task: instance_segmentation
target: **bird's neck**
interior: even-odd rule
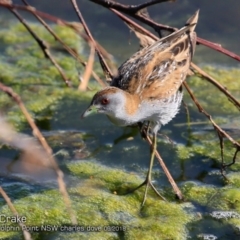
[[[123,96],[122,101],[122,108],[120,108],[116,111],[113,112],[113,114],[108,114],[108,119],[109,117],[110,121],[117,125],[122,126],[132,125],[140,120],[141,116],[139,113],[139,108],[140,100],[139,96],[135,95],[133,95],[125,91],[122,91]]]
[[[125,105],[125,110],[126,114],[130,116],[130,117],[136,115],[139,109],[140,105],[140,99],[138,95],[133,95],[127,92],[123,92],[125,93],[125,100],[126,98]]]

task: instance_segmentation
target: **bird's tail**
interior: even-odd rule
[[[192,32],[193,32],[195,28],[198,21],[199,14],[199,10],[197,10],[194,15],[189,18],[186,23],[185,26],[190,26],[189,31]]]

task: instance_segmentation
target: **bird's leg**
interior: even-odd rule
[[[153,189],[156,194],[164,200],[166,199],[156,190],[156,189],[153,185],[151,181],[152,169],[154,161],[155,153],[155,152],[157,148],[157,133],[153,133],[153,139],[151,147],[151,154],[149,168],[146,179],[138,188],[146,184],[146,187],[143,200],[142,202],[142,206],[144,206],[147,196],[148,188],[149,186]]]
[[[145,191],[144,198],[142,203],[142,207],[143,206],[146,200],[146,198],[149,185],[150,186],[158,196],[162,199],[166,201],[166,199],[162,196],[161,195],[156,189],[153,185],[151,181],[151,177],[153,164],[154,160],[155,152],[157,148],[157,133],[154,133],[153,135],[153,139],[152,144],[150,147],[150,153],[151,153],[149,169],[147,175],[147,176],[144,182],[135,188],[129,191],[128,192],[127,194],[131,193],[137,190],[142,187],[142,186],[147,185]],[[141,135],[145,138],[147,138],[147,134],[149,133],[150,122],[148,122],[147,128],[145,132],[142,123],[138,123],[141,130],[141,134],[143,134],[143,132],[145,136]]]

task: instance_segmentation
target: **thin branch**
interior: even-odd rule
[[[72,224],[77,224],[77,220],[72,208],[70,198],[67,192],[66,187],[64,180],[64,175],[60,168],[59,167],[55,159],[52,155],[52,150],[39,130],[36,125],[33,119],[27,110],[19,95],[12,90],[12,88],[8,87],[1,83],[0,84],[0,90],[1,90],[10,96],[18,105],[25,117],[31,127],[33,131],[33,135],[37,138],[49,156],[49,160],[51,164],[57,175],[58,185],[59,185],[59,189],[62,195],[66,205],[66,207],[71,218]]]
[[[11,200],[1,186],[0,187],[0,193],[6,202],[11,211],[14,215],[15,217],[19,217],[19,215],[17,211],[11,201]],[[21,229],[23,233],[24,239],[26,240],[30,240],[32,239],[30,234],[26,229],[25,231],[25,226],[21,221],[17,221],[17,222]]]
[[[239,111],[240,109],[240,102],[235,98],[231,94],[227,89],[226,87],[222,86],[219,82],[209,75],[195,64],[192,61],[191,66],[191,67],[195,70],[203,77],[209,81],[207,82],[209,82],[219,89],[219,90],[227,96],[231,103],[232,102],[238,109]]]
[[[178,29],[169,26],[157,23],[147,17],[146,16],[137,14],[137,12],[135,13],[132,12],[130,7],[127,5],[119,4],[119,3],[107,0],[89,0],[92,2],[96,3],[109,9],[111,8],[122,12],[146,24],[154,29],[158,32],[159,28],[161,30],[166,30],[172,32],[176,30]]]
[[[230,135],[221,128],[215,122],[212,118],[211,115],[206,112],[195,97],[190,89],[188,85],[185,80],[185,82],[183,84],[192,99],[197,107],[199,111],[200,112],[204,114],[210,121],[212,124],[214,128],[220,135],[225,137],[228,138],[237,149],[240,150],[240,143],[239,143],[233,139]]]
[[[81,84],[80,84],[78,89],[82,91],[85,91],[87,88],[88,84],[91,74],[93,68],[94,60],[95,49],[93,45],[92,46],[91,42],[89,43],[91,47],[90,50],[89,58],[87,64],[83,77]]]
[[[113,77],[113,75],[104,58],[103,57],[99,48],[95,42],[95,41],[84,19],[76,2],[76,0],[71,0],[71,2],[78,16],[80,21],[83,25],[85,31],[87,35],[93,43],[95,47],[97,54],[99,58],[100,63],[102,67],[107,79],[112,79]]]
[[[71,87],[71,83],[69,79],[67,77],[62,69],[58,64],[57,62],[51,54],[47,45],[44,41],[37,36],[37,35],[31,28],[27,23],[20,15],[15,9],[10,9],[10,10],[18,19],[24,26],[32,36],[38,44],[41,49],[43,52],[45,57],[49,59],[57,69],[60,74],[62,77],[65,83],[68,87]]]
[[[211,122],[219,137],[221,153],[222,163],[222,169],[221,171],[223,176],[225,177],[223,174],[223,169],[230,166],[234,164],[236,160],[237,154],[240,150],[240,143],[239,143],[236,141],[220,127],[218,126],[212,118],[210,114],[209,114],[205,111],[197,100],[194,96],[188,85],[185,80],[185,82],[183,83],[190,96],[198,108],[199,112],[203,113],[210,121]],[[223,137],[226,137],[233,145],[236,149],[232,162],[228,164],[225,164],[223,158]]]
[[[159,30],[166,30],[170,32],[173,32],[179,29],[172,27],[165,25],[160,24],[155,22],[151,19],[144,15],[140,15],[130,9],[132,9],[132,5],[126,5],[122,4],[109,0],[89,0],[111,10],[113,9],[124,13],[134,18],[151,27],[157,32],[159,32]],[[220,52],[228,56],[233,58],[238,61],[240,61],[240,56],[232,52],[221,47],[219,44],[213,43],[204,39],[197,37],[197,42],[208,47]],[[134,10],[134,5],[133,8]]]
[[[130,14],[135,14],[141,10],[145,8],[159,3],[166,2],[173,2],[176,0],[152,0],[142,4],[136,5],[125,5],[115,1],[109,0],[111,1],[106,0],[102,0],[104,1],[101,1],[101,5],[104,4],[104,6],[108,7],[109,8],[113,8],[119,11],[121,11]],[[99,4],[100,1],[96,0],[94,0],[92,1]],[[89,0],[91,1],[93,0]]]
[[[137,5],[133,6],[135,5],[131,5],[130,8],[130,9],[136,13],[137,12],[141,10],[150,6],[152,6],[159,3],[166,2],[175,2],[175,0],[153,0],[149,1],[145,3]]]
[[[32,13],[38,20],[52,35],[56,41],[57,41],[62,44],[63,48],[72,56],[79,62],[84,66],[82,67],[86,67],[86,62],[82,59],[80,57],[77,53],[62,41],[55,33],[52,29],[42,18],[38,16],[36,12],[32,12]],[[95,79],[102,87],[106,86],[106,85],[99,77],[94,70],[92,70],[92,74]],[[21,0],[29,7],[31,7],[26,0]],[[70,25],[66,22],[62,22],[62,25],[67,26],[69,26]],[[61,25],[61,23],[60,21],[56,21],[59,22],[57,23]],[[78,29],[74,28],[75,31]]]
[[[133,26],[137,28],[139,31],[155,40],[158,40],[159,38],[141,26],[133,21],[129,18],[124,15],[120,12],[112,8],[109,9],[113,12],[120,18],[125,22],[128,24]]]
[[[203,45],[221,53],[227,55],[227,56],[232,58],[238,61],[240,61],[240,56],[224,48],[219,44],[210,42],[210,41],[204,39],[199,37],[197,37],[197,42]]]

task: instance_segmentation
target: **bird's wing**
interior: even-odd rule
[[[151,98],[157,96],[162,97],[166,97],[174,93],[178,90],[185,78],[189,70],[189,66],[195,49],[196,39],[196,34],[193,32],[197,21],[198,11],[194,16],[190,18],[185,27],[177,31],[166,37],[161,39],[150,46],[146,47],[139,51],[119,67],[119,75],[113,79],[112,85],[120,88],[132,94],[139,94],[145,98]]]

